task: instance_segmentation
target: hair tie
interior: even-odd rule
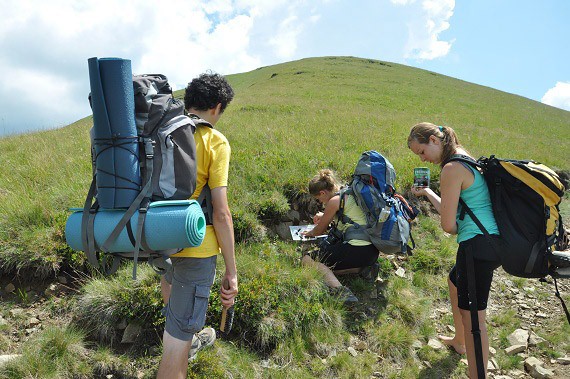
[[[442,126],[438,126],[440,132],[443,132],[443,127]]]

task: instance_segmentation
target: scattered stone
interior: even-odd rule
[[[41,323],[40,322],[36,317],[31,317],[28,321],[28,326],[32,326],[32,327],[37,325]]]
[[[356,350],[352,347],[348,347],[348,349],[347,349],[350,354],[354,357],[356,357],[358,354]]]
[[[12,354],[8,355],[0,355],[0,366],[1,366],[11,361],[20,357],[21,357],[21,354]]]
[[[546,342],[546,340],[538,335],[532,331],[531,330],[528,342],[529,346],[536,346],[545,342]]]
[[[514,369],[509,371],[509,374],[515,377],[521,377],[525,376],[525,372],[522,371],[517,369]]]
[[[432,366],[429,361],[425,360],[427,361],[423,361],[423,364],[427,367],[431,369],[432,367]]]
[[[368,346],[366,342],[364,341],[358,341],[353,345],[354,349],[359,350],[357,351],[362,351],[366,350]]]
[[[494,372],[498,371],[498,366],[495,360],[489,360],[488,363],[487,367],[487,371],[491,373]]]
[[[15,289],[16,289],[14,284],[12,283],[10,283],[6,285],[4,289],[6,293],[11,293],[15,291]]]
[[[445,348],[445,346],[439,341],[435,339],[429,339],[428,343],[429,344],[427,345],[436,350],[441,350]]]
[[[518,353],[524,352],[526,349],[526,344],[520,344],[516,345],[513,345],[505,349],[505,353],[508,355],[514,355]]]
[[[44,295],[48,297],[53,296],[57,293],[57,287],[55,284],[51,284],[44,292]]]
[[[566,356],[565,357],[561,357],[556,359],[556,363],[564,365],[569,365],[570,363],[570,357]]]
[[[512,333],[507,337],[507,338],[510,343],[511,346],[516,345],[524,345],[526,346],[528,341],[529,335],[529,331],[522,329],[517,329]]]
[[[395,274],[400,277],[405,278],[405,271],[403,267],[399,267],[396,271]]]
[[[290,229],[289,227],[293,225],[293,223],[291,222],[283,222],[285,223],[280,223],[275,227],[275,231],[280,238],[284,240],[290,240],[292,239]]]
[[[507,375],[497,375],[493,378],[496,379],[513,379],[513,378]]]
[[[4,326],[9,324],[8,323],[0,314],[0,326]]]
[[[298,224],[299,223],[301,218],[300,213],[296,210],[292,210],[288,211],[282,220],[283,221],[290,221],[294,223],[294,224]]]
[[[381,378],[383,374],[380,372],[375,372],[371,375],[374,377]]]
[[[464,358],[460,360],[460,362],[467,366],[468,364],[468,362],[466,358]]]
[[[141,331],[141,326],[135,323],[129,323],[124,332],[122,338],[121,343],[124,344],[134,343]]]
[[[548,317],[545,313],[538,313],[537,312],[536,317],[540,318],[545,319]]]
[[[423,343],[421,341],[417,340],[416,340],[412,343],[412,347],[415,349],[419,349],[423,347]]]
[[[64,276],[58,276],[58,281],[59,283],[64,285],[68,284],[68,281],[66,277]]]
[[[489,351],[490,355],[495,355],[496,353],[496,349],[491,346],[489,346]]]
[[[554,372],[551,370],[547,369],[542,366],[535,366],[529,373],[533,378],[538,379],[549,379],[554,377]]]
[[[447,325],[447,328],[450,332],[455,333],[456,331],[455,327],[452,325]]]
[[[15,318],[20,316],[24,314],[24,310],[21,308],[14,308],[10,310],[9,313],[12,318]]]

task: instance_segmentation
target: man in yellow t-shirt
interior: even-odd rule
[[[211,327],[200,331],[204,326],[210,291],[215,275],[216,259],[221,250],[225,265],[225,273],[222,279],[230,288],[221,287],[221,303],[226,307],[232,306],[238,291],[237,271],[235,259],[233,223],[227,199],[227,186],[230,155],[231,149],[225,136],[213,128],[234,96],[232,88],[222,75],[207,73],[195,78],[186,88],[184,101],[187,112],[194,118],[201,118],[211,125],[201,123],[195,131],[197,174],[197,187],[191,199],[198,199],[203,191],[210,191],[211,195],[205,198],[208,206],[206,234],[202,246],[185,249],[172,257],[172,269],[160,279],[163,298],[167,304],[165,308],[166,321],[163,339],[163,353],[158,373],[158,378],[187,378],[188,358],[193,358],[201,347],[212,344],[215,339],[215,332]]]

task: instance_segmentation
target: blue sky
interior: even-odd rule
[[[64,0],[0,0],[3,18],[0,28],[0,72],[4,73],[0,86],[0,135],[64,126],[91,113],[86,99],[90,88],[86,60],[92,56],[131,58],[134,73],[165,73],[178,90],[198,74],[208,69],[225,74],[244,72],[263,66],[314,56],[347,55],[395,62],[425,69],[519,95],[570,111],[570,22],[570,1],[566,0],[297,0],[231,0],[150,2],[143,0],[100,0],[96,2]]]

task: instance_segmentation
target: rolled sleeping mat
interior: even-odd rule
[[[201,246],[206,230],[206,221],[200,205],[196,200],[180,200],[178,201],[160,201],[151,203],[147,212],[143,231],[146,241],[151,249],[156,251]],[[95,241],[98,246],[102,245],[118,223],[126,210],[101,209],[96,213],[94,221],[94,231]],[[81,235],[82,217],[83,209],[76,208],[67,221],[65,231],[66,242],[73,250],[83,250]],[[134,248],[125,226],[116,240],[109,248],[109,252],[132,252]],[[137,229],[138,219],[138,210],[130,220],[133,232]]]
[[[88,62],[91,92],[91,104],[93,112],[93,125],[92,142],[96,156],[96,170],[97,198],[100,206],[104,208],[128,208],[141,190],[141,179],[139,165],[139,149],[135,119],[134,104],[134,95],[131,65],[130,60],[115,58],[90,58]]]

